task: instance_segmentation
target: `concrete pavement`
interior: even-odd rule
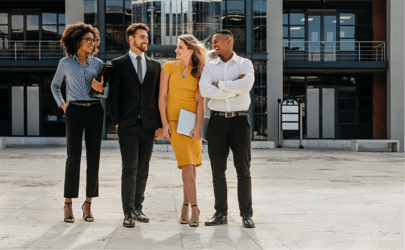
[[[174,152],[153,152],[143,212],[151,218],[150,223],[137,223],[134,229],[121,227],[123,218],[120,196],[121,160],[118,148],[103,148],[100,169],[100,197],[93,200],[92,210],[96,222],[88,223],[82,220],[81,206],[85,197],[85,150],[82,163],[80,198],[73,201],[75,224],[63,223],[63,185],[66,147],[47,148],[9,148],[0,151],[0,249],[215,249],[404,249],[404,153],[370,153],[364,152],[281,149],[263,150],[252,150],[253,218],[257,225],[255,229],[243,229],[238,210],[236,173],[230,156],[227,173],[228,181],[229,225],[205,228],[204,221],[212,217],[214,202],[211,172],[208,155],[203,153],[203,164],[197,171],[198,204],[201,211],[200,226],[195,229],[178,223],[182,201],[182,190],[181,171],[177,169]]]

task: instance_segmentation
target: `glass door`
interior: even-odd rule
[[[321,15],[309,15],[308,18],[308,49],[308,53],[309,61],[321,61],[322,55],[322,45],[321,40],[322,42],[321,23]]]
[[[39,14],[11,14],[11,39],[13,42],[11,43],[12,57],[15,60],[19,60],[23,59],[26,60],[33,59],[37,59],[39,54],[39,42],[40,38],[39,25]]]
[[[14,14],[12,15],[11,16],[11,38],[12,42],[11,44],[12,58],[15,60],[23,59],[22,58],[24,47],[25,34],[24,15],[22,14]]]
[[[312,14],[314,15],[308,14],[308,61],[336,61],[336,20],[337,16],[328,14]]]
[[[336,30],[337,16],[335,15],[324,15],[323,18],[323,42],[324,40],[323,47],[323,55],[324,61],[336,61],[336,39],[337,41]]]

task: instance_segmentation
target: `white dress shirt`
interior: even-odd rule
[[[142,65],[142,83],[144,79],[146,74],[147,69],[147,65],[145,55],[143,52],[140,56],[142,57],[142,61],[141,59]],[[136,73],[138,70],[138,60],[136,59],[138,55],[133,52],[130,49],[129,53],[131,60],[134,66]]]
[[[201,95],[210,99],[208,106],[211,110],[224,112],[237,111],[248,111],[251,101],[249,93],[254,83],[254,70],[252,62],[248,59],[240,57],[234,53],[232,58],[225,63],[219,58],[218,58],[213,61],[206,64],[202,73],[199,84]],[[218,82],[219,89],[213,85],[211,85],[216,82]],[[246,75],[241,79],[237,78],[244,73]]]

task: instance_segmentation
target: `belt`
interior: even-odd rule
[[[221,116],[225,116],[225,118],[230,118],[238,116],[248,116],[249,114],[249,112],[243,111],[226,112],[225,112],[213,111],[212,112],[213,115]]]
[[[92,105],[99,104],[102,102],[98,101],[94,101],[84,102],[70,101],[69,104],[73,104],[74,105],[88,107]]]

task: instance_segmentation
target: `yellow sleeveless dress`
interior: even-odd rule
[[[168,120],[170,124],[172,133],[170,141],[174,151],[179,168],[181,169],[182,166],[192,164],[198,166],[202,164],[201,158],[202,140],[194,140],[189,137],[176,132],[180,110],[183,109],[196,113],[197,111],[197,95],[199,79],[192,76],[191,71],[192,67],[188,65],[188,71],[187,75],[183,80],[182,73],[184,67],[177,60],[172,62],[168,62],[164,64],[163,68],[169,76],[169,82],[166,107]]]

